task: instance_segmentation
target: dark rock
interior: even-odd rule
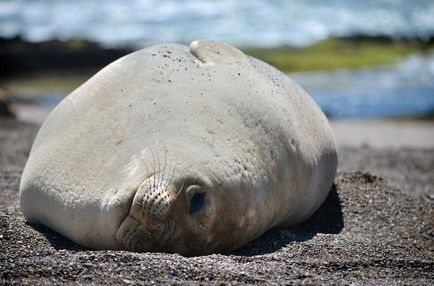
[[[29,74],[43,71],[56,70],[86,69],[93,68],[96,70],[100,69],[117,59],[131,52],[131,49],[123,48],[105,48],[95,43],[81,39],[71,39],[67,41],[54,40],[38,43],[33,43],[27,42],[18,37],[12,38],[0,38],[0,77],[8,77],[24,73]]]

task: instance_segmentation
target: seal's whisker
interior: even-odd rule
[[[146,179],[144,180],[148,181],[146,183],[147,192],[151,191],[152,187],[150,183],[150,179],[153,175],[149,170],[148,165],[147,165],[145,160],[143,160],[143,162],[145,166],[147,174]],[[147,197],[147,195],[144,195],[142,198],[142,202],[143,202],[140,206],[146,213],[147,205],[146,203],[145,205],[145,201]]]
[[[158,166],[158,176],[156,180],[157,181],[156,185],[157,189],[159,187],[159,183],[161,179],[161,165],[159,155],[157,152],[156,156],[157,154]]]
[[[172,172],[171,171],[171,176],[166,185],[164,189],[164,193],[165,191],[166,193],[167,189],[171,183],[175,174],[177,166],[177,165],[176,163]]]
[[[159,183],[159,187],[161,187],[162,186],[165,174],[167,159],[167,150],[168,149],[164,148],[164,160],[163,171],[160,182]]]
[[[175,198],[176,199],[181,192],[184,187],[184,183],[183,183],[175,195],[174,199]]]
[[[150,178],[156,174],[149,171],[150,170],[148,166],[148,164],[147,164],[145,159],[143,159],[142,162],[144,163],[146,170],[147,174],[146,178],[148,187],[149,187],[149,192],[152,188],[152,186],[150,182],[151,181]]]
[[[154,153],[151,147],[150,150],[152,155],[153,161],[153,171],[155,175],[156,169],[155,158]],[[155,177],[157,176],[154,176],[154,182],[153,186],[155,189],[156,183],[156,179]]]

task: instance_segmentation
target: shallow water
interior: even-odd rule
[[[389,35],[393,37],[413,37],[426,38],[434,34],[434,0],[368,0],[364,1],[332,0],[327,1],[313,0],[309,1],[297,0],[261,0],[239,1],[225,0],[218,1],[208,0],[134,0],[126,2],[119,0],[107,0],[103,2],[95,0],[80,1],[58,0],[16,0],[10,1],[0,0],[0,36],[9,36],[20,35],[30,41],[42,41],[55,38],[64,39],[79,37],[97,41],[107,45],[134,45],[138,47],[156,43],[169,42],[182,42],[187,43],[198,38],[211,38],[225,41],[238,45],[261,46],[274,46],[283,44],[296,45],[304,45],[335,36],[349,36],[355,34],[378,35]]]
[[[291,77],[304,87],[329,117],[338,118],[370,118],[391,117],[418,116],[434,113],[434,54],[428,55],[414,55],[397,64],[378,68],[369,68],[357,70],[344,70],[321,72],[297,73],[291,74]]]

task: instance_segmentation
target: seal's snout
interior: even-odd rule
[[[140,251],[146,251],[156,248],[157,242],[163,243],[170,235],[170,233],[173,229],[174,222],[167,219],[171,204],[174,198],[171,194],[171,188],[161,180],[154,174],[142,182],[137,189],[134,195],[128,215],[120,226],[116,236],[117,240],[131,250]]]

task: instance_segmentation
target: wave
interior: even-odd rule
[[[0,1],[0,36],[5,37],[20,36],[29,41],[38,42],[54,39],[66,39],[78,37],[99,42],[107,46],[122,46],[131,45],[139,47],[162,42],[178,42],[187,43],[198,38],[210,38],[226,41],[239,46],[277,46],[281,45],[300,46],[307,45],[331,37],[342,37],[360,34],[373,36],[378,35],[385,35],[395,38],[408,38],[429,39],[434,33],[434,1],[430,0],[369,0],[365,1],[331,0],[327,1],[313,0],[309,1],[297,0],[284,1],[280,0],[221,1],[203,0],[135,0],[126,2],[119,0],[108,0],[103,2],[95,0],[81,1],[55,0],[16,0],[14,1]]]
[[[404,117],[432,115],[434,111],[434,53],[427,54],[413,54],[400,63],[387,66],[354,70],[341,70],[322,72],[295,73],[290,75],[305,88],[328,116],[335,118],[371,118]]]

